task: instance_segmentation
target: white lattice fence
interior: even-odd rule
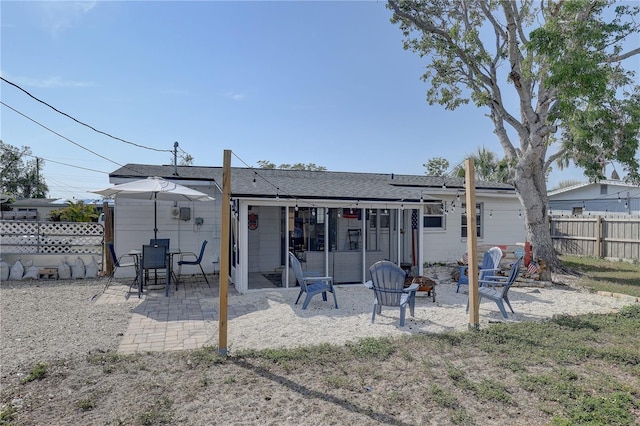
[[[81,222],[76,223],[68,222],[4,221],[0,222],[0,246],[2,254],[91,254],[102,255],[104,229],[102,225],[97,223]]]

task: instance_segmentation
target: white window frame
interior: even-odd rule
[[[484,231],[483,232],[484,224],[484,203],[476,203],[476,220],[477,238],[483,239]],[[462,235],[467,228],[466,212],[467,212],[465,203],[463,203],[462,206],[461,220],[460,224],[461,238],[465,241],[468,237],[468,231],[466,235]]]
[[[437,231],[446,230],[446,217],[445,213],[446,209],[446,203],[441,201],[430,201],[423,203],[423,226],[424,230],[429,231]],[[441,218],[441,226],[428,226],[426,222],[426,218]],[[431,209],[435,207],[436,209],[440,209],[440,213],[434,213]]]

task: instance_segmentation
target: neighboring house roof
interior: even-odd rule
[[[334,199],[381,201],[418,201],[422,198],[429,199],[433,192],[443,193],[443,183],[449,192],[463,189],[464,179],[460,178],[410,175],[296,170],[250,168],[235,168],[231,168],[231,191],[234,197],[258,197],[271,198],[277,195],[283,198]],[[111,179],[137,179],[149,176],[158,176],[177,181],[183,180],[208,182],[215,181],[218,186],[222,187],[223,167],[182,166],[169,166],[134,164],[128,164],[109,174]],[[508,194],[516,194],[512,185],[477,181],[476,190],[486,190]]]
[[[548,191],[548,196],[550,197],[556,195],[565,193],[592,186],[601,185],[607,185],[624,187],[629,188],[638,188],[637,185],[630,184],[623,181],[617,180],[602,180],[597,182],[588,182],[580,183],[573,185]]]
[[[596,182],[582,183],[548,192],[548,203],[549,209],[555,212],[573,212],[580,209],[584,215],[594,212],[636,214],[640,209],[640,186],[634,185],[618,180],[604,180]]]
[[[61,204],[57,203],[59,199],[37,198],[24,198],[22,199],[18,199],[10,205],[15,208],[33,208],[44,207],[59,208],[63,207],[69,203]]]

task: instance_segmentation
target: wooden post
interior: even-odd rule
[[[597,258],[601,258],[602,256],[601,249],[602,251],[602,217],[598,214],[596,218],[595,231],[596,236],[595,234],[596,239],[595,244],[595,257]]]
[[[106,201],[103,204],[104,221],[103,228],[104,232],[103,237],[103,272],[105,276],[109,276],[113,273],[114,267],[113,260],[107,248],[107,242],[113,242],[113,214],[114,212],[112,207],[111,209]]]
[[[222,356],[227,356],[227,331],[228,309],[228,292],[230,249],[230,229],[231,175],[231,150],[224,150],[223,172],[221,234],[220,261],[219,286],[219,334],[218,353]]]
[[[476,213],[475,180],[473,159],[466,159],[465,164],[466,205],[467,231],[468,272],[469,292],[469,322],[468,327],[475,330],[479,329],[479,307],[478,284],[478,262],[476,224],[477,226]]]

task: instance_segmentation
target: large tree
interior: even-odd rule
[[[272,169],[295,170],[321,171],[327,171],[326,167],[322,166],[319,166],[314,163],[298,163],[292,164],[284,163],[276,166],[276,164],[267,160],[260,160],[256,163],[258,163],[259,168],[266,169]]]
[[[446,175],[450,165],[449,161],[443,157],[435,157],[430,159],[422,165],[427,169],[425,173],[429,176],[433,176],[442,177]]]
[[[37,158],[31,158],[31,150],[27,147],[23,147],[19,148],[5,143],[0,140],[0,192],[8,195],[12,198],[45,198],[48,190],[45,180],[41,172],[43,161]]]
[[[497,154],[484,147],[479,147],[477,153],[469,154],[466,158],[474,160],[474,170],[475,178],[483,181],[507,183],[512,180],[514,173],[514,164],[506,157],[499,159]],[[465,172],[464,165],[460,164],[453,169],[452,174],[459,177],[465,177]]]
[[[613,161],[621,165],[631,180],[639,181],[637,154],[640,119],[640,93],[633,72],[624,68],[624,60],[640,53],[640,47],[624,53],[623,42],[633,34],[637,42],[638,25],[634,20],[639,10],[631,3],[616,5],[610,1],[566,0],[533,1],[491,0],[415,0],[411,1],[388,1],[388,7],[393,11],[392,22],[399,25],[405,37],[404,47],[421,55],[427,62],[423,80],[429,83],[427,101],[452,110],[471,101],[488,116],[507,159],[516,165],[512,182],[525,211],[526,237],[533,244],[534,256],[545,260],[550,269],[545,272],[545,278],[550,278],[550,271],[563,267],[554,251],[549,229],[545,175],[551,164],[561,159],[571,159],[592,181],[603,178],[604,165]]]

